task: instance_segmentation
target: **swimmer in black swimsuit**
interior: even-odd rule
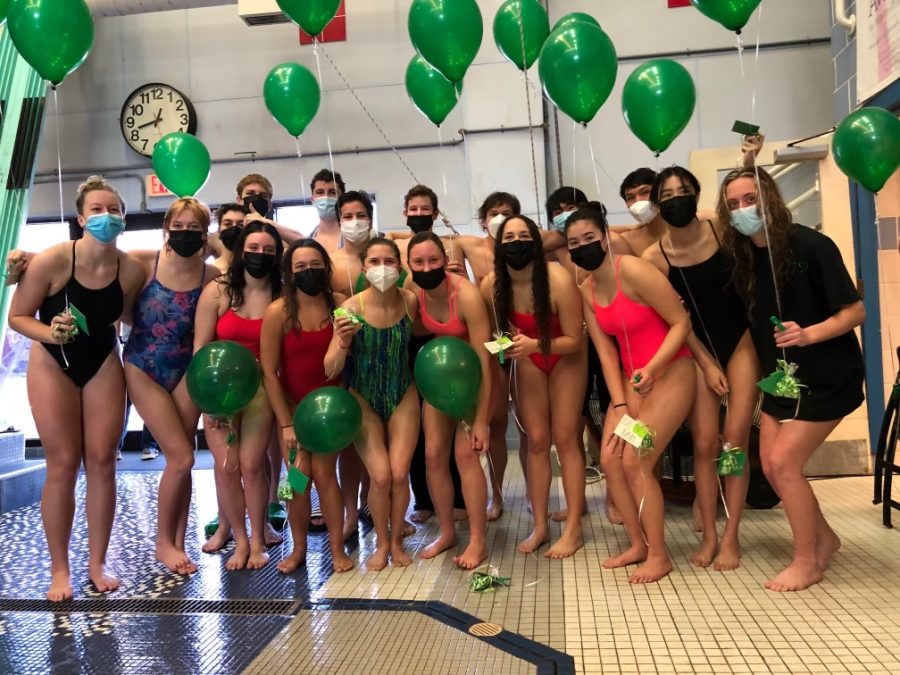
[[[105,560],[115,509],[115,455],[124,417],[125,387],[113,324],[130,308],[144,280],[143,266],[114,246],[122,227],[124,206],[116,190],[102,179],[92,178],[80,188],[76,203],[79,224],[89,233],[80,240],[56,245],[34,257],[20,283],[9,310],[9,327],[33,340],[27,375],[29,400],[47,460],[47,475],[42,497],[42,515],[51,561],[52,580],[46,597],[53,602],[68,600],[73,595],[68,556],[68,547],[75,507],[74,489],[82,460],[87,480],[86,509],[89,533],[89,578],[100,593],[118,588],[120,582],[106,570]]]

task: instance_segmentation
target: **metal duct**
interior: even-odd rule
[[[237,0],[86,0],[94,17],[110,17],[135,14],[163,11],[192,9],[226,5],[235,5]]]

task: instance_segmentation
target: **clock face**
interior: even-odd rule
[[[195,134],[197,126],[197,116],[193,105],[186,96],[171,86],[161,83],[150,83],[140,87],[130,94],[123,105],[120,118],[120,125],[123,136],[132,149],[142,155],[150,157],[158,140],[170,133],[179,131]]]

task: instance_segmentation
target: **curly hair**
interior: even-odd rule
[[[276,264],[267,277],[271,292],[271,297],[273,301],[282,294],[282,273],[280,267],[283,255],[283,243],[275,228],[268,223],[255,221],[243,227],[234,248],[234,254],[228,270],[228,274],[221,277],[216,281],[224,286],[229,297],[231,307],[236,310],[242,306],[244,301],[244,290],[246,286],[245,268],[243,260],[243,253],[246,240],[250,235],[262,232],[272,237],[275,243],[275,250]]]
[[[298,299],[298,293],[293,286],[293,267],[292,260],[294,252],[302,248],[310,248],[316,250],[321,256],[326,274],[329,281],[322,293],[330,314],[337,308],[330,282],[333,270],[333,263],[325,248],[314,239],[309,238],[294,241],[284,253],[281,262],[281,272],[283,284],[282,295],[284,302],[285,324],[294,330],[300,330],[299,316],[300,308],[300,303]]]
[[[733,170],[724,178],[719,192],[716,209],[718,223],[722,231],[722,247],[732,260],[732,281],[735,288],[744,301],[749,317],[755,304],[756,281],[754,271],[754,252],[756,245],[747,237],[728,225],[731,211],[728,207],[726,194],[727,186],[741,178],[750,178],[756,183],[758,194],[758,207],[766,225],[768,247],[773,262],[776,288],[780,291],[784,286],[792,257],[790,237],[794,227],[792,213],[785,203],[774,179],[764,169],[742,168]]]
[[[503,234],[509,223],[518,220],[525,223],[532,238],[534,257],[532,268],[532,286],[531,291],[534,316],[538,327],[540,351],[545,355],[549,355],[551,342],[550,327],[551,308],[549,274],[543,248],[540,230],[531,218],[519,215],[508,217],[500,227],[495,241],[494,262],[494,272],[495,276],[493,293],[498,331],[509,332],[510,318],[514,307],[512,283],[508,269],[502,254]]]

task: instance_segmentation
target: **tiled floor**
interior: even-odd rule
[[[693,568],[686,560],[697,540],[687,506],[668,509],[668,541],[677,568],[665,581],[647,586],[630,586],[626,570],[605,571],[599,563],[625,543],[624,533],[599,515],[603,483],[588,485],[590,515],[584,519],[586,545],[575,557],[561,562],[515,553],[515,545],[529,527],[518,463],[512,460],[506,490],[507,512],[489,528],[491,563],[512,580],[512,587],[481,595],[468,590],[468,574],[454,568],[448,554],[401,569],[332,575],[323,534],[313,538],[307,569],[290,576],[279,575],[272,564],[258,572],[225,573],[222,557],[199,554],[201,525],[214,509],[210,472],[198,471],[191,522],[192,550],[202,569],[190,579],[169,575],[151,559],[156,474],[120,474],[118,515],[110,557],[124,584],[103,612],[88,604],[94,595],[81,577],[76,584],[76,603],[69,607],[17,606],[10,598],[42,598],[48,575],[37,507],[0,516],[0,631],[0,672],[46,672],[52,664],[61,672],[76,667],[85,672],[350,672],[358,668],[395,673],[467,673],[566,672],[566,659],[528,661],[496,642],[468,637],[464,630],[477,618],[571,656],[577,673],[767,673],[772,672],[899,673],[900,665],[900,533],[881,527],[879,508],[871,505],[871,478],[847,478],[814,483],[823,508],[845,543],[823,583],[803,593],[779,595],[763,590],[762,583],[788,561],[791,541],[782,511],[748,511],[743,526],[744,558],[741,569],[727,574]],[[255,599],[296,599],[291,608],[244,613],[242,608],[181,604],[194,600]],[[72,546],[74,570],[80,569],[86,555],[83,518],[79,509]],[[126,608],[129,597],[171,602],[172,611]],[[436,533],[434,521],[409,540],[410,549],[418,549]],[[359,562],[371,551],[373,534],[367,532],[352,557]],[[273,562],[287,550],[274,548]]]

